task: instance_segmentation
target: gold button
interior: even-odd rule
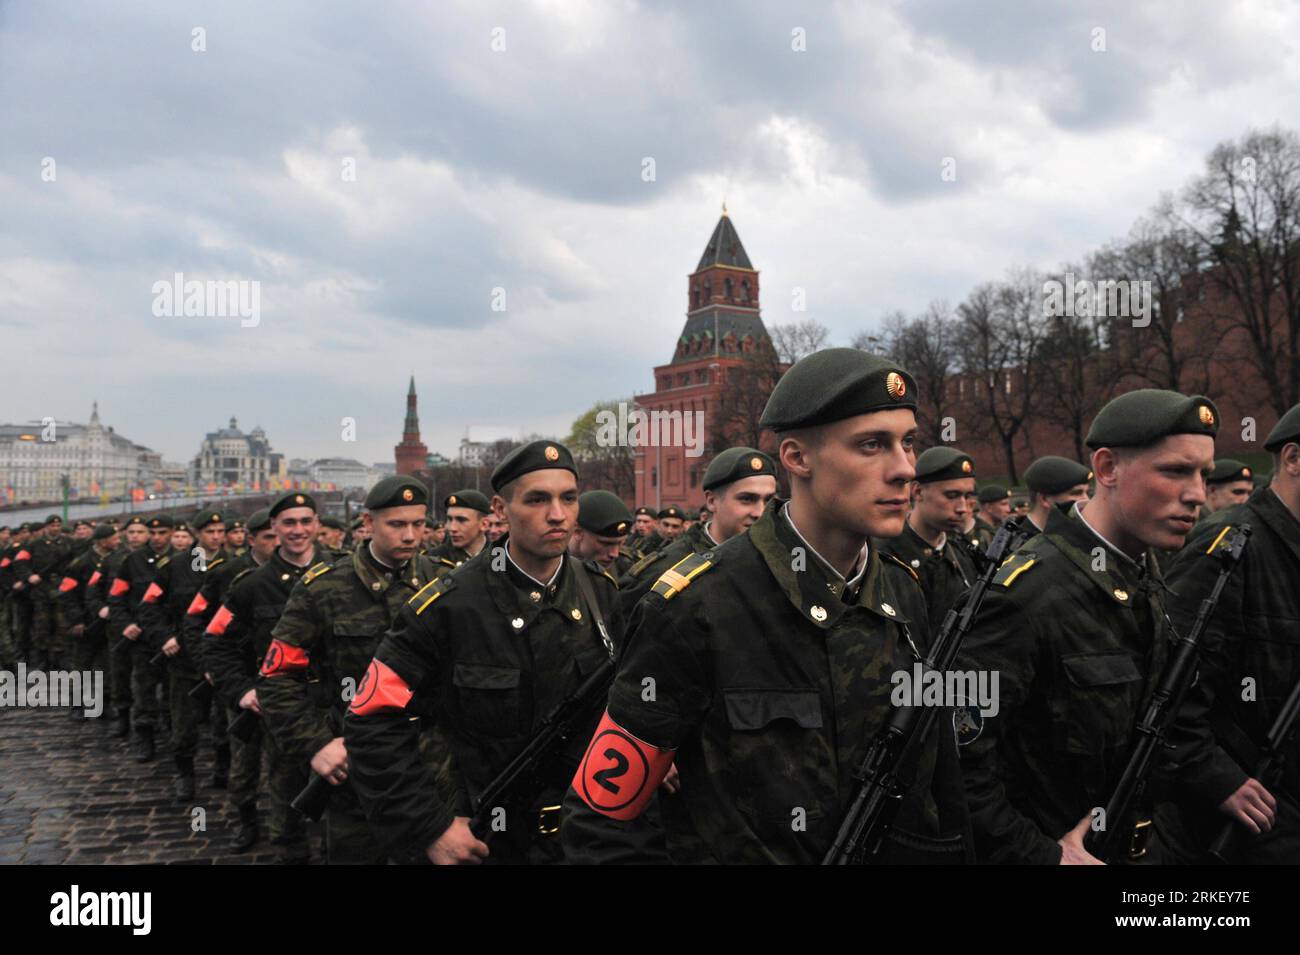
[[[914,568],[919,568],[920,564],[920,559],[913,559],[911,562],[911,566]]]
[[[816,622],[824,622],[827,617],[827,611],[822,607],[818,605],[813,605],[810,610],[810,615]]]
[[[1129,597],[1128,593],[1124,589],[1117,588],[1112,591],[1115,598],[1121,601],[1127,601]]]
[[[524,619],[520,617],[516,617],[511,620],[511,624],[514,629],[518,630],[523,628],[524,624]]]
[[[539,602],[542,596],[540,592],[534,590],[529,593],[530,599],[535,602]]]
[[[372,589],[376,591],[380,590],[382,585],[377,581],[372,584]]]
[[[286,573],[281,576],[281,581],[286,581],[290,580],[291,576],[290,574]]]
[[[890,604],[886,603],[881,603],[881,610],[886,614],[890,616],[896,616],[896,613],[894,609]]]
[[[418,578],[412,578],[411,582],[413,586],[419,586],[419,582]]]
[[[573,608],[570,613],[571,617],[576,621],[580,621],[582,619],[582,615],[581,611],[577,608]]]

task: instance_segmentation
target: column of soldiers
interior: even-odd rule
[[[1220,413],[1208,398],[1146,388],[1116,397],[1097,414],[1087,435],[1088,463],[1046,456],[1026,469],[1023,509],[1006,486],[979,486],[973,457],[947,445],[917,452],[917,382],[889,358],[831,348],[797,362],[776,385],[762,418],[776,449],[724,448],[705,471],[700,519],[677,506],[629,509],[614,493],[581,489],[578,464],[563,444],[538,440],[513,451],[491,474],[491,495],[466,488],[440,500],[446,524],[434,522],[427,487],[409,477],[387,477],[371,490],[347,551],[308,493],[289,492],[249,520],[237,555],[220,513],[195,515],[193,548],[171,551],[167,518],[97,529],[63,573],[63,597],[36,599],[61,538],[44,527],[10,533],[0,574],[30,633],[22,651],[110,669],[118,733],[135,730],[137,758],[153,758],[156,727],[167,710],[179,798],[192,799],[196,726],[209,715],[192,693],[211,685],[215,745],[241,850],[262,838],[257,799],[265,762],[269,836],[284,863],[310,858],[306,826],[291,804],[301,792],[325,791],[325,858],[332,863],[815,863],[824,857],[855,789],[866,748],[897,711],[896,677],[914,670],[981,573],[992,578],[953,669],[998,676],[993,707],[946,699],[900,772],[896,812],[873,853],[879,863],[1196,864],[1228,826],[1228,862],[1300,862],[1300,742],[1269,738],[1300,677],[1300,406],[1285,414],[1263,442],[1274,467],[1265,485],[1241,462],[1213,457]],[[1219,574],[1221,548],[1244,523],[1254,532],[1203,633],[1198,676],[1182,700],[1143,797],[1117,820],[1123,851],[1099,860],[1087,840],[1117,783],[1161,674]],[[1018,516],[1014,547],[996,567],[984,555],[995,533]],[[36,623],[43,601],[61,610],[63,627]],[[1257,771],[1270,753],[1281,771]]]

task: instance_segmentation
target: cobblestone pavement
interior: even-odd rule
[[[109,713],[97,719],[72,718],[66,708],[4,708],[0,709],[0,863],[55,864],[139,863],[238,864],[274,862],[274,852],[265,840],[267,797],[261,797],[263,840],[249,853],[235,854],[227,847],[235,824],[235,814],[226,807],[225,792],[209,787],[213,754],[205,728],[196,763],[197,796],[192,805],[184,805],[173,797],[172,754],[162,733],[156,760],[144,765],[132,760],[125,741],[112,739]],[[204,810],[205,828],[197,830],[195,808]],[[319,826],[311,826],[313,846],[320,846]]]

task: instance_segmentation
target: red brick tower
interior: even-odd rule
[[[412,374],[410,381],[406,402],[406,413],[402,441],[395,448],[396,473],[400,475],[410,475],[425,469],[428,452],[427,446],[421,442],[420,437],[417,410],[417,397]]]
[[[680,443],[641,446],[636,449],[636,503],[658,508],[673,504],[696,511],[704,502],[701,484],[706,466],[718,450],[708,443],[713,430],[709,413],[717,408],[730,370],[771,347],[770,339],[761,318],[759,302],[759,275],[751,263],[725,206],[694,272],[688,276],[688,309],[684,326],[669,363],[655,367],[655,392],[636,396],[634,400],[645,412],[680,412],[684,416],[703,411],[705,424],[703,455],[692,457]]]

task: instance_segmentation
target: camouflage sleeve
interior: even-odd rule
[[[252,621],[249,594],[250,588],[242,585],[248,580],[234,582],[225,601],[213,616],[204,633],[202,645],[203,668],[212,675],[215,686],[230,705],[235,706],[245,693],[256,686],[255,676],[247,671],[242,644],[245,631]]]
[[[982,863],[1059,864],[1061,847],[1011,804],[1003,780],[999,743],[1020,717],[1019,707],[1025,700],[1034,681],[1039,641],[1035,616],[1003,589],[994,585],[989,590],[979,616],[965,640],[956,665],[959,670],[981,670],[999,673],[998,713],[983,718],[982,730],[972,741],[960,747],[961,766],[978,859]]]
[[[398,625],[384,637],[357,691],[344,722],[344,737],[350,765],[350,779],[373,832],[393,859],[409,861],[423,860],[425,852],[454,822],[454,808],[441,800],[435,774],[419,752],[420,722],[406,708],[414,700],[413,710],[423,714],[437,713],[439,662],[435,629],[427,605],[419,614],[410,603],[404,607]]]
[[[1170,750],[1161,775],[1167,774],[1209,806],[1218,806],[1250,777],[1218,743],[1209,720],[1220,694],[1231,686],[1235,669],[1232,662],[1238,658],[1237,640],[1247,633],[1241,610],[1248,564],[1240,567],[1228,580],[1205,631],[1201,645],[1197,679],[1186,694],[1169,735]],[[1201,600],[1213,587],[1221,565],[1206,553],[1206,538],[1198,534],[1199,540],[1191,541],[1179,552],[1169,572],[1168,583],[1174,595],[1168,612],[1176,632],[1184,635],[1191,629]]]
[[[324,624],[317,610],[311,585],[300,583],[295,586],[273,631],[271,643],[261,670],[263,681],[259,684],[258,697],[266,724],[280,746],[291,757],[308,760],[335,737],[329,722],[329,712],[313,704],[309,697],[306,678],[313,653],[326,651],[317,638],[323,633]]]

